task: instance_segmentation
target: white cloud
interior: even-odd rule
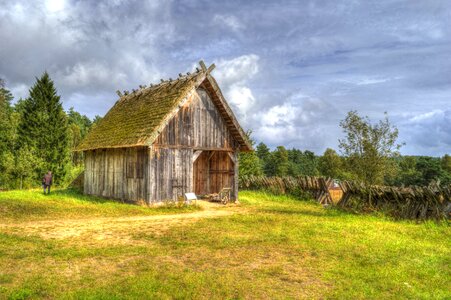
[[[437,156],[441,156],[447,153],[451,153],[449,145],[451,144],[451,109],[446,109],[442,110],[436,109],[407,119],[402,121],[399,126],[401,139],[406,141],[405,151],[410,154],[429,153]]]
[[[74,92],[66,99],[64,107],[67,111],[71,107],[73,107],[79,112],[86,115],[91,118],[93,118],[97,115],[99,115],[99,111],[105,110],[105,107],[109,108],[117,100],[118,96],[110,93],[100,92],[96,92],[84,93]],[[86,99],[90,99],[87,104]]]
[[[11,92],[14,96],[16,101],[17,100],[21,98],[27,98],[29,94],[29,88],[27,85],[23,84],[18,84],[11,87]]]
[[[232,15],[224,15],[216,14],[213,18],[213,22],[219,25],[222,25],[227,26],[233,30],[236,31],[238,31],[244,28],[244,25],[240,22],[238,18]]]
[[[116,99],[115,90],[130,89],[163,78],[174,77],[181,71],[191,71],[190,64],[204,58],[207,63],[215,62],[217,67],[213,74],[245,129],[253,129],[256,137],[273,147],[281,144],[321,152],[326,147],[334,147],[340,133],[339,122],[349,110],[355,109],[376,121],[387,110],[397,125],[411,152],[417,154],[441,153],[451,148],[451,143],[446,134],[448,115],[438,111],[449,111],[451,88],[451,34],[450,5],[445,1],[351,1],[341,0],[317,3],[313,1],[288,1],[263,5],[257,1],[246,1],[236,5],[215,1],[152,1],[124,0],[72,1],[68,0],[12,1],[0,0],[0,75],[17,98],[26,95],[35,78],[47,70],[54,80],[65,104],[73,104],[77,110],[103,115]],[[436,142],[436,146],[428,146],[432,141]]]
[[[291,124],[299,113],[299,108],[292,105],[293,104],[285,103],[284,104],[271,107],[269,110],[260,114],[261,122],[264,126],[274,126],[278,125]]]
[[[290,143],[296,140],[302,140],[301,132],[299,132],[298,128],[288,125],[290,126],[262,126],[257,129],[254,133],[257,138],[261,141],[263,141],[267,144],[272,145],[270,146],[277,145],[284,145],[288,147]]]
[[[245,122],[250,112],[256,103],[256,99],[251,89],[248,85],[249,81],[258,73],[259,68],[258,64],[259,58],[256,54],[250,54],[233,58],[229,60],[221,59],[216,62],[217,67],[214,74],[220,85],[227,99],[238,116],[241,121]]]
[[[45,5],[48,11],[51,13],[59,12],[65,8],[65,1],[63,0],[46,0],[45,3]]]
[[[408,123],[412,123],[410,124],[421,122],[432,119],[438,117],[443,117],[444,113],[444,111],[442,110],[434,110],[432,111],[416,115],[412,117],[408,120]]]
[[[325,119],[330,118],[330,112],[335,111],[335,107],[323,100],[318,98],[312,97],[302,92],[298,91],[292,94],[284,95],[282,103],[270,106],[254,113],[251,121],[254,125],[254,133],[257,140],[265,142],[272,146],[283,145],[287,147],[299,147],[302,149],[322,149],[338,138],[329,128],[323,126],[317,126]]]
[[[104,84],[103,83],[108,80],[117,83],[119,78],[124,77],[124,74],[119,74],[118,79],[116,74],[107,66],[99,62],[93,61],[87,62],[80,62],[69,68],[66,68],[62,81],[66,84],[73,87],[78,86],[95,85],[100,83]],[[126,78],[122,78],[123,81]]]
[[[227,93],[227,98],[230,104],[238,109],[241,114],[245,116],[252,109],[256,102],[255,98],[251,91],[248,87],[236,85],[232,85],[229,89]]]
[[[382,83],[386,82],[391,79],[389,78],[366,78],[361,80],[356,83],[358,85],[368,85]]]
[[[217,68],[215,72],[215,76],[223,85],[242,84],[253,77],[258,73],[259,69],[259,56],[252,54],[247,55],[243,55],[229,60],[221,59],[216,62]]]

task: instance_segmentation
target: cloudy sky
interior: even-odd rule
[[[198,0],[176,1],[90,1],[50,0],[45,2],[0,0],[0,75],[17,99],[26,96],[36,77],[47,70],[55,82],[66,109],[72,106],[87,116],[104,115],[117,99],[116,90],[127,90],[192,70],[200,59],[216,64],[214,75],[245,129],[252,129],[254,138],[273,147],[279,145],[322,152],[328,147],[336,148],[341,132],[338,123],[351,109],[376,120],[382,118],[385,111],[400,131],[400,141],[406,142],[403,154],[441,155],[451,152],[451,2],[447,0],[397,0],[265,1],[202,1]]]

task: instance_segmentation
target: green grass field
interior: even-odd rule
[[[286,196],[274,196],[259,192],[241,191],[240,196],[241,205],[204,205],[178,208],[172,207],[149,208],[123,204],[66,191],[58,191],[50,196],[42,196],[39,191],[0,192],[0,298],[11,299],[59,298],[68,299],[114,299],[189,298],[212,299],[222,298],[253,299],[321,298],[340,299],[451,299],[451,226],[430,222],[419,224],[403,221],[393,221],[382,216],[355,215],[334,209],[325,209],[312,201],[302,201]]]

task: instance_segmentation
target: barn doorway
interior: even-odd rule
[[[229,153],[226,151],[206,151],[198,152],[198,151],[194,153],[194,161],[193,172],[194,176],[193,180],[194,186],[194,192],[198,195],[205,195],[219,192],[223,188],[233,188],[234,178],[234,163],[231,158]]]

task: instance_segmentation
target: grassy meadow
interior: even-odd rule
[[[72,191],[60,190],[46,197],[37,190],[0,192],[0,299],[56,298],[61,299],[171,299],[176,298],[225,299],[313,299],[451,299],[451,227],[445,223],[394,221],[382,216],[356,215],[331,208],[325,209],[313,201],[301,201],[288,196],[275,196],[261,192],[241,191],[239,205],[201,205],[190,207],[166,207],[150,208],[113,202],[100,198],[84,196]]]

